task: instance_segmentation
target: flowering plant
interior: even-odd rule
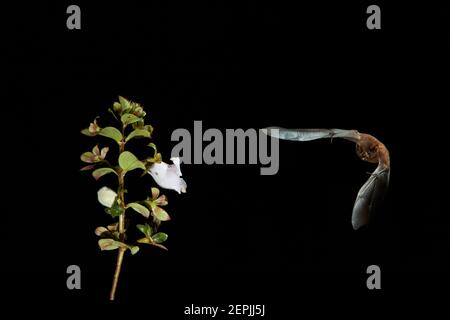
[[[84,171],[92,171],[92,176],[97,180],[108,174],[117,175],[117,186],[116,191],[106,186],[101,187],[98,191],[97,195],[99,203],[104,206],[105,211],[115,222],[110,224],[106,227],[100,226],[95,229],[95,234],[100,237],[98,244],[101,250],[119,250],[110,295],[110,300],[114,300],[124,255],[128,249],[133,256],[139,251],[139,244],[144,244],[168,250],[163,244],[167,239],[167,234],[158,230],[161,222],[170,220],[169,214],[162,208],[168,204],[167,196],[161,194],[157,187],[148,187],[148,197],[140,201],[128,202],[125,196],[126,192],[125,183],[127,173],[134,170],[142,170],[144,174],[148,173],[160,187],[174,190],[179,193],[186,192],[186,183],[181,177],[180,162],[179,158],[171,158],[172,164],[163,163],[161,153],[160,155],[155,144],[149,141],[152,137],[153,129],[152,125],[146,125],[144,120],[146,113],[141,105],[119,96],[119,102],[115,102],[112,109],[107,109],[115,120],[116,125],[103,127],[97,122],[98,116],[88,127],[80,132],[88,137],[102,136],[114,141],[118,148],[118,156],[112,157],[110,152],[110,147],[95,145],[91,151],[85,152],[80,157],[87,165],[80,169]],[[137,229],[142,233],[143,237],[132,242],[127,238],[126,230],[131,224],[127,211],[134,211],[145,218],[145,223],[136,225]],[[132,152],[126,150],[127,143],[133,139],[147,140],[145,147],[153,154],[140,161]],[[111,157],[115,160],[110,162]]]

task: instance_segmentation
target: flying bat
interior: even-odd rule
[[[383,198],[389,184],[390,168],[390,163],[389,152],[383,143],[371,135],[359,132],[355,130],[329,129],[288,129],[277,127],[270,127],[262,130],[266,134],[279,139],[297,141],[308,141],[326,138],[334,139],[335,138],[341,138],[356,143],[356,153],[361,160],[372,163],[377,163],[377,167],[359,191],[354,204],[352,215],[352,227],[356,230],[362,226],[367,225],[372,214],[379,201]]]

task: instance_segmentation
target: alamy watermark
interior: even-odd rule
[[[260,129],[249,128],[245,130],[241,129],[225,129],[225,133],[218,129],[214,128],[209,128],[203,132],[203,126],[202,121],[194,121],[193,128],[193,136],[189,130],[183,128],[179,128],[173,131],[170,139],[179,143],[172,148],[171,157],[179,157],[184,164],[206,164],[210,165],[215,164],[261,164],[260,175],[273,175],[277,173],[279,168],[279,140],[267,135]]]
[[[81,289],[81,270],[79,266],[77,265],[71,265],[67,267],[66,272],[69,275],[66,281],[66,285],[69,290],[77,289]]]

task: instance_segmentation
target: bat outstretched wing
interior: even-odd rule
[[[373,212],[377,205],[383,198],[389,184],[390,169],[379,164],[375,171],[371,175],[359,191],[353,208],[352,217],[352,225],[355,231],[368,223],[372,212]]]
[[[325,138],[341,138],[352,141],[356,143],[360,141],[360,135],[358,131],[354,130],[332,129],[287,129],[279,127],[267,127],[269,128],[262,129],[263,133],[276,138],[285,140],[300,141],[308,141],[320,139]]]

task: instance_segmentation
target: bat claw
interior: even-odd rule
[[[334,131],[330,131],[330,143],[334,142],[333,141],[334,135],[335,137],[335,132]]]

